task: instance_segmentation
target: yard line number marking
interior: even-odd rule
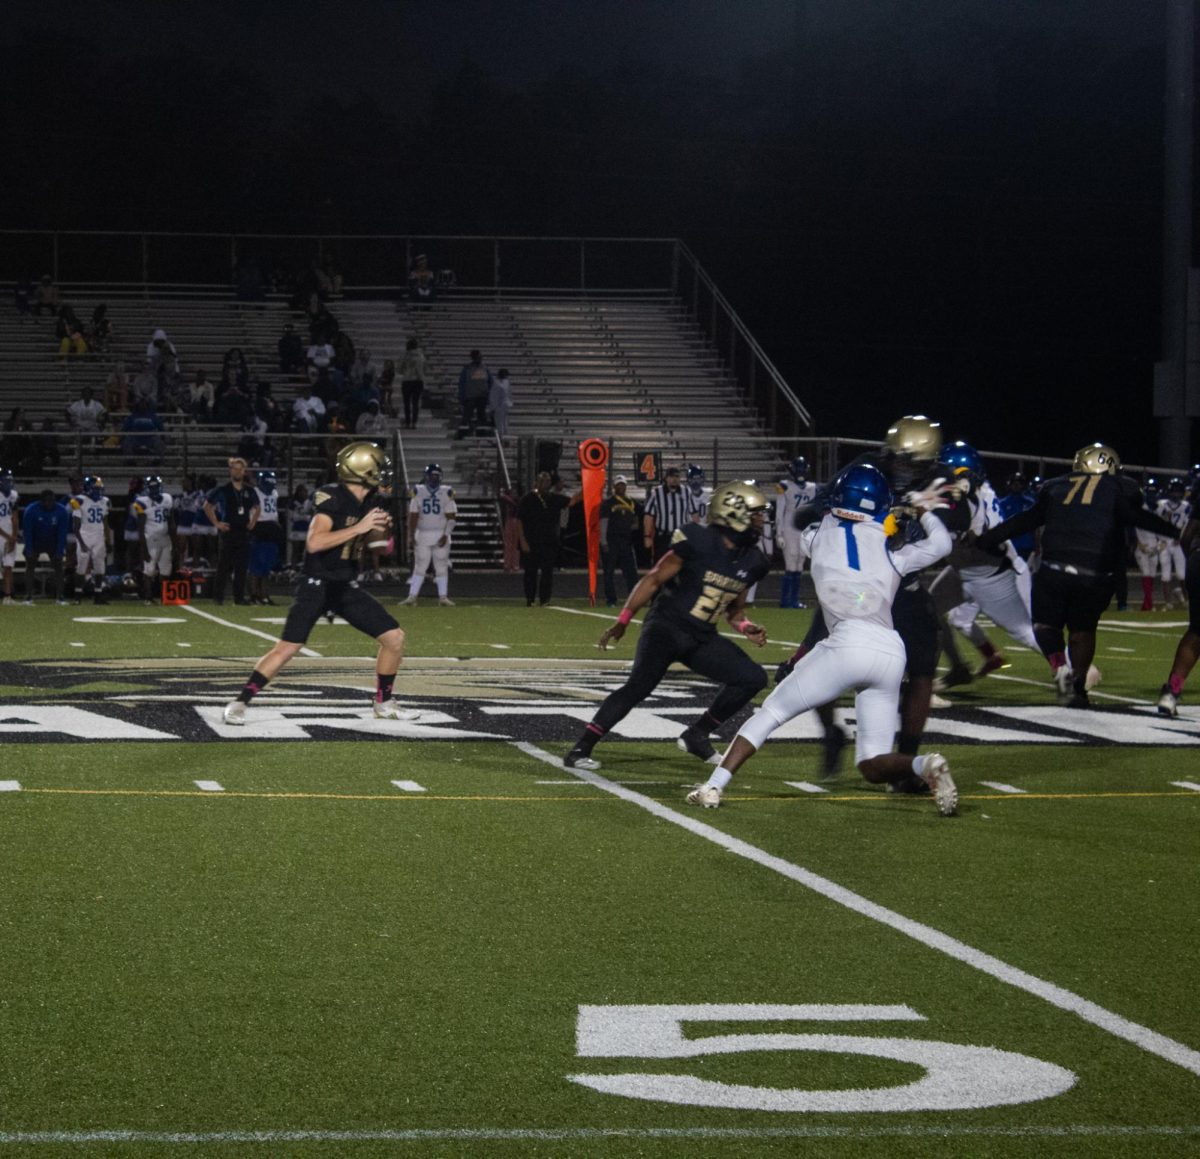
[[[715,827],[593,773],[576,769],[570,771],[577,777],[668,822],[792,880],[850,910],[883,924],[926,946],[1045,1001],[1194,1074],[1200,1075],[1200,1051],[1123,1017],[1060,986],[1037,977],[939,931],[878,904],[822,876],[732,836]],[[562,769],[561,759],[528,742],[510,742],[526,755]]]

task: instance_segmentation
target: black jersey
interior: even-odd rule
[[[338,531],[357,523],[378,503],[374,492],[368,493],[360,502],[344,484],[330,483],[317,490],[313,498],[313,515],[327,515],[332,521],[331,530]],[[304,575],[333,581],[354,579],[358,570],[356,558],[360,542],[357,538],[321,552],[307,552],[304,561]]]
[[[678,575],[662,587],[654,600],[647,618],[661,618],[697,633],[713,633],[729,605],[745,590],[760,580],[769,570],[769,561],[758,548],[729,548],[720,527],[688,524],[673,532],[670,549],[684,561]]]
[[[1043,561],[1066,568],[1074,568],[1081,574],[1108,575],[1121,566],[1124,559],[1126,527],[1137,526],[1174,538],[1179,534],[1172,526],[1144,508],[1141,493],[1136,483],[1126,476],[1099,475],[1073,473],[1046,481],[1033,507],[985,533],[979,540],[980,546],[993,546],[1014,535],[1042,527],[1041,550]]]

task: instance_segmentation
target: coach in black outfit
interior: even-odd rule
[[[223,604],[226,585],[232,570],[235,602],[240,605],[251,603],[245,596],[245,585],[250,545],[250,535],[259,517],[259,503],[255,490],[245,479],[247,464],[243,458],[231,458],[228,462],[231,481],[209,493],[204,505],[205,513],[219,531],[219,555],[213,591],[215,604]]]
[[[619,567],[625,580],[627,593],[631,592],[638,581],[638,575],[634,543],[642,518],[641,505],[627,496],[627,476],[617,475],[613,485],[613,495],[601,503],[601,543],[603,558],[603,576],[605,595],[608,607],[616,604],[615,572]]]
[[[579,501],[579,495],[570,497],[552,492],[552,478],[549,472],[543,471],[537,475],[535,488],[521,499],[517,512],[519,539],[524,577],[524,590],[527,606],[532,606],[536,597],[543,607],[549,602],[552,592],[553,574],[559,543],[560,516],[563,510]]]

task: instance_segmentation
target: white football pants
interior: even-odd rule
[[[1011,569],[992,574],[979,574],[978,569],[963,569],[959,574],[967,602],[951,610],[947,617],[952,626],[966,634],[981,610],[1013,638],[1036,652],[1041,652],[1032,628],[1030,605],[1030,577],[1027,571],[1019,575]]]

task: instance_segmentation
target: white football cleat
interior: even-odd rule
[[[932,791],[940,816],[954,816],[957,812],[958,795],[956,786],[950,774],[948,763],[940,754],[933,753],[927,755],[925,759],[924,771],[921,775]]]
[[[410,596],[401,602],[399,606],[416,606],[418,601],[416,596]]]
[[[1157,710],[1160,715],[1173,718],[1178,716],[1177,706],[1179,698],[1172,692],[1169,685],[1164,685],[1157,703]]]
[[[456,606],[454,602],[447,595],[439,598],[438,602],[440,606],[446,606],[451,607]]]
[[[686,800],[688,804],[705,808],[717,808],[721,805],[722,790],[714,786],[702,785],[688,793]]]
[[[421,715],[418,710],[404,710],[393,698],[385,701],[373,701],[373,713],[375,718],[381,719],[407,721],[415,719]]]
[[[601,763],[593,757],[568,753],[563,760],[563,766],[567,769],[575,769],[585,771],[598,771],[601,767]]]
[[[1074,695],[1073,679],[1073,671],[1069,666],[1063,665],[1054,674],[1054,681],[1060,701],[1064,703]]]
[[[223,713],[224,724],[236,726],[241,726],[245,724],[246,704],[238,699],[225,706]]]

